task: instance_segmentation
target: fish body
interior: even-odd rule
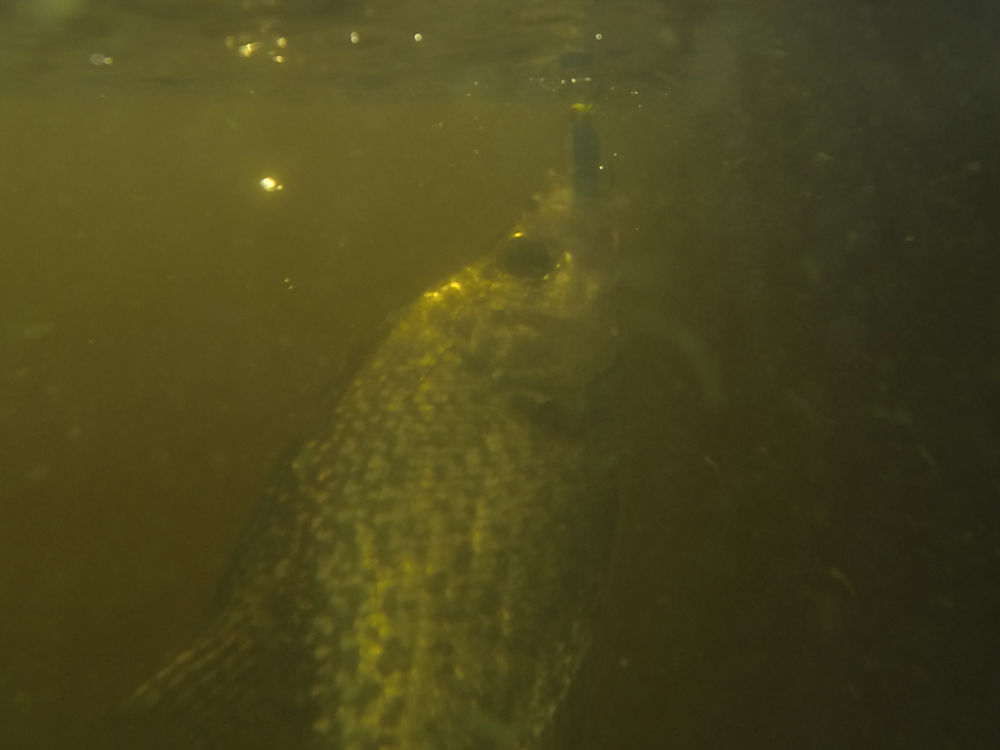
[[[140,689],[127,708],[134,747],[301,747],[313,750],[479,750],[554,747],[557,722],[584,661],[608,573],[617,517],[619,451],[617,331],[612,302],[611,240],[600,212],[580,201],[569,187],[556,187],[491,254],[428,291],[406,310],[346,382],[324,427],[281,464],[240,544],[211,626],[195,644]],[[279,741],[268,734],[268,725],[287,728]]]

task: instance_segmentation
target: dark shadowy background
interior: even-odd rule
[[[243,8],[236,0],[44,0],[6,5],[0,21],[0,748],[78,748],[80,733],[190,640],[272,463],[308,424],[351,345],[440,277],[488,249],[563,160],[564,107],[579,97],[595,101],[625,255],[630,456],[620,550],[600,646],[585,748],[990,748],[1000,733],[1000,513],[1000,262],[997,255],[1000,77],[1000,12],[993,3],[806,1],[493,4],[473,0],[376,6],[296,0]],[[284,187],[267,193],[258,182],[267,175]]]

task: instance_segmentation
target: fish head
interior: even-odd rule
[[[609,222],[598,208],[583,210],[568,188],[558,188],[537,203],[498,244],[487,260],[469,269],[463,287],[476,302],[464,306],[460,315],[461,344],[466,360],[487,373],[494,390],[529,411],[557,416],[553,425],[578,425],[589,409],[595,384],[602,381],[616,359],[619,340],[614,300],[617,283],[616,248]]]

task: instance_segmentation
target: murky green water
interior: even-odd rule
[[[269,20],[186,4],[109,1],[10,8],[0,23],[0,748],[79,748],[79,735],[188,642],[200,623],[233,544],[274,462],[312,418],[352,344],[438,279],[484,252],[562,162],[566,106],[579,97],[595,100],[627,266],[630,461],[621,548],[598,656],[585,748],[983,748],[998,729],[997,645],[1000,471],[1000,320],[995,127],[1000,91],[996,11],[929,3],[882,8],[823,0],[504,7],[487,3],[307,8]],[[594,83],[568,83],[578,51],[594,52]]]

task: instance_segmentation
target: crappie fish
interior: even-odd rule
[[[573,177],[543,198],[489,257],[458,272],[411,305],[347,380],[323,429],[299,447],[278,470],[240,544],[211,627],[192,646],[137,691],[125,710],[123,744],[137,748],[303,747],[318,750],[481,750],[558,747],[567,707],[587,651],[610,565],[618,505],[619,422],[618,337],[612,299],[615,277],[612,238],[595,193],[596,140],[585,109],[578,106],[571,134]]]

